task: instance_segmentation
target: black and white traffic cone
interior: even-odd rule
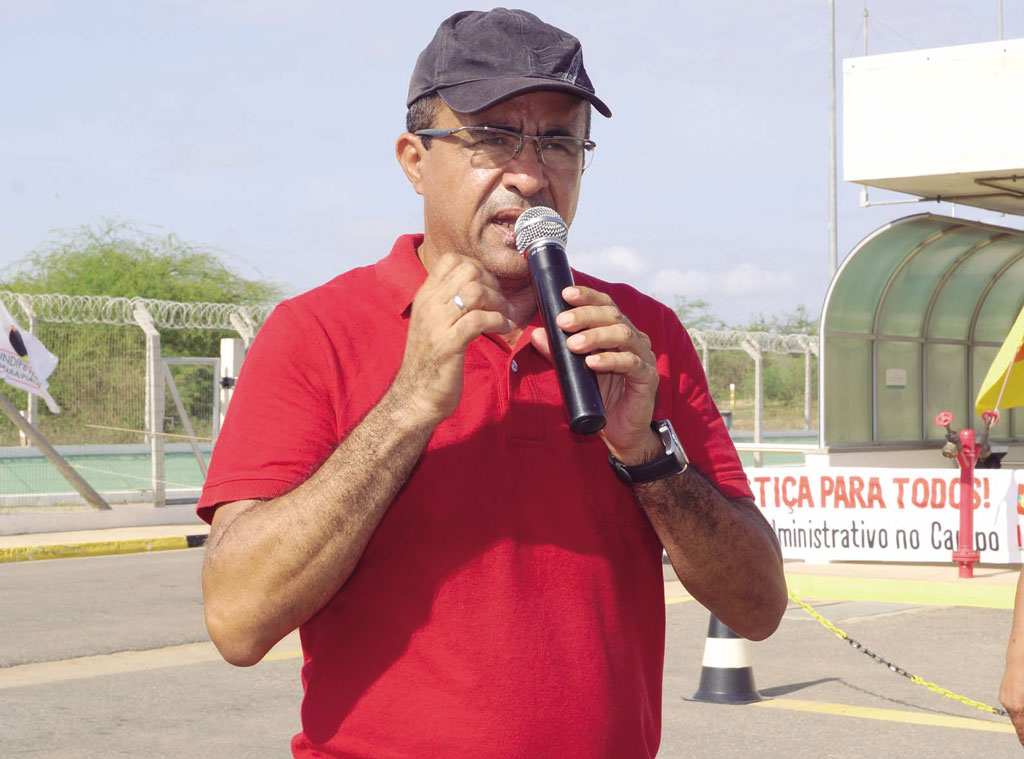
[[[739,636],[711,614],[704,653],[698,690],[687,700],[723,704],[745,704],[765,700],[755,687],[747,640]]]

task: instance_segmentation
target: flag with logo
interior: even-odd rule
[[[48,391],[48,378],[59,363],[57,357],[50,353],[36,337],[20,328],[2,302],[0,302],[0,377],[13,386],[42,397],[51,412],[59,413],[60,409]]]
[[[1024,405],[1024,308],[1022,308],[986,375],[976,400],[976,410],[979,415],[986,410],[999,410]]]

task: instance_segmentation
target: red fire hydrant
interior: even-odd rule
[[[961,430],[958,436],[949,428],[953,421],[953,412],[945,411],[936,416],[936,424],[946,428],[946,442],[942,453],[949,458],[955,457],[960,469],[959,529],[957,549],[952,554],[953,561],[959,564],[959,578],[973,578],[973,565],[979,562],[980,554],[974,548],[973,542],[974,478],[974,471],[977,460],[988,456],[989,448],[987,444],[988,432],[993,424],[998,420],[998,413],[986,411],[982,415],[985,424],[980,445],[976,443],[974,430],[968,429]]]
[[[981,450],[975,444],[975,435],[973,429],[960,430],[960,451],[957,457],[957,462],[960,468],[960,520],[958,547],[953,553],[953,561],[959,563],[959,578],[973,578],[973,565],[979,561],[980,555],[973,547],[974,469]]]

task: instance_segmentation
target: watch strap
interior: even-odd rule
[[[688,467],[688,462],[670,424],[667,420],[656,420],[651,424],[652,430],[661,435],[659,426],[663,424],[668,425],[672,445],[666,445],[666,451],[664,455],[651,461],[636,465],[627,465],[617,459],[609,452],[609,463],[619,478],[627,484],[643,483],[652,482],[676,474],[684,472]]]

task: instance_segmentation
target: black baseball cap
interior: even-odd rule
[[[581,44],[577,38],[522,10],[496,8],[490,11],[465,11],[457,13],[442,22],[432,40],[419,56],[411,78],[407,107],[423,96],[436,92],[451,109],[465,113],[475,113],[513,96],[540,90],[554,90],[576,95],[589,101],[604,117],[612,116],[609,107],[596,96],[594,88],[584,68]]]

